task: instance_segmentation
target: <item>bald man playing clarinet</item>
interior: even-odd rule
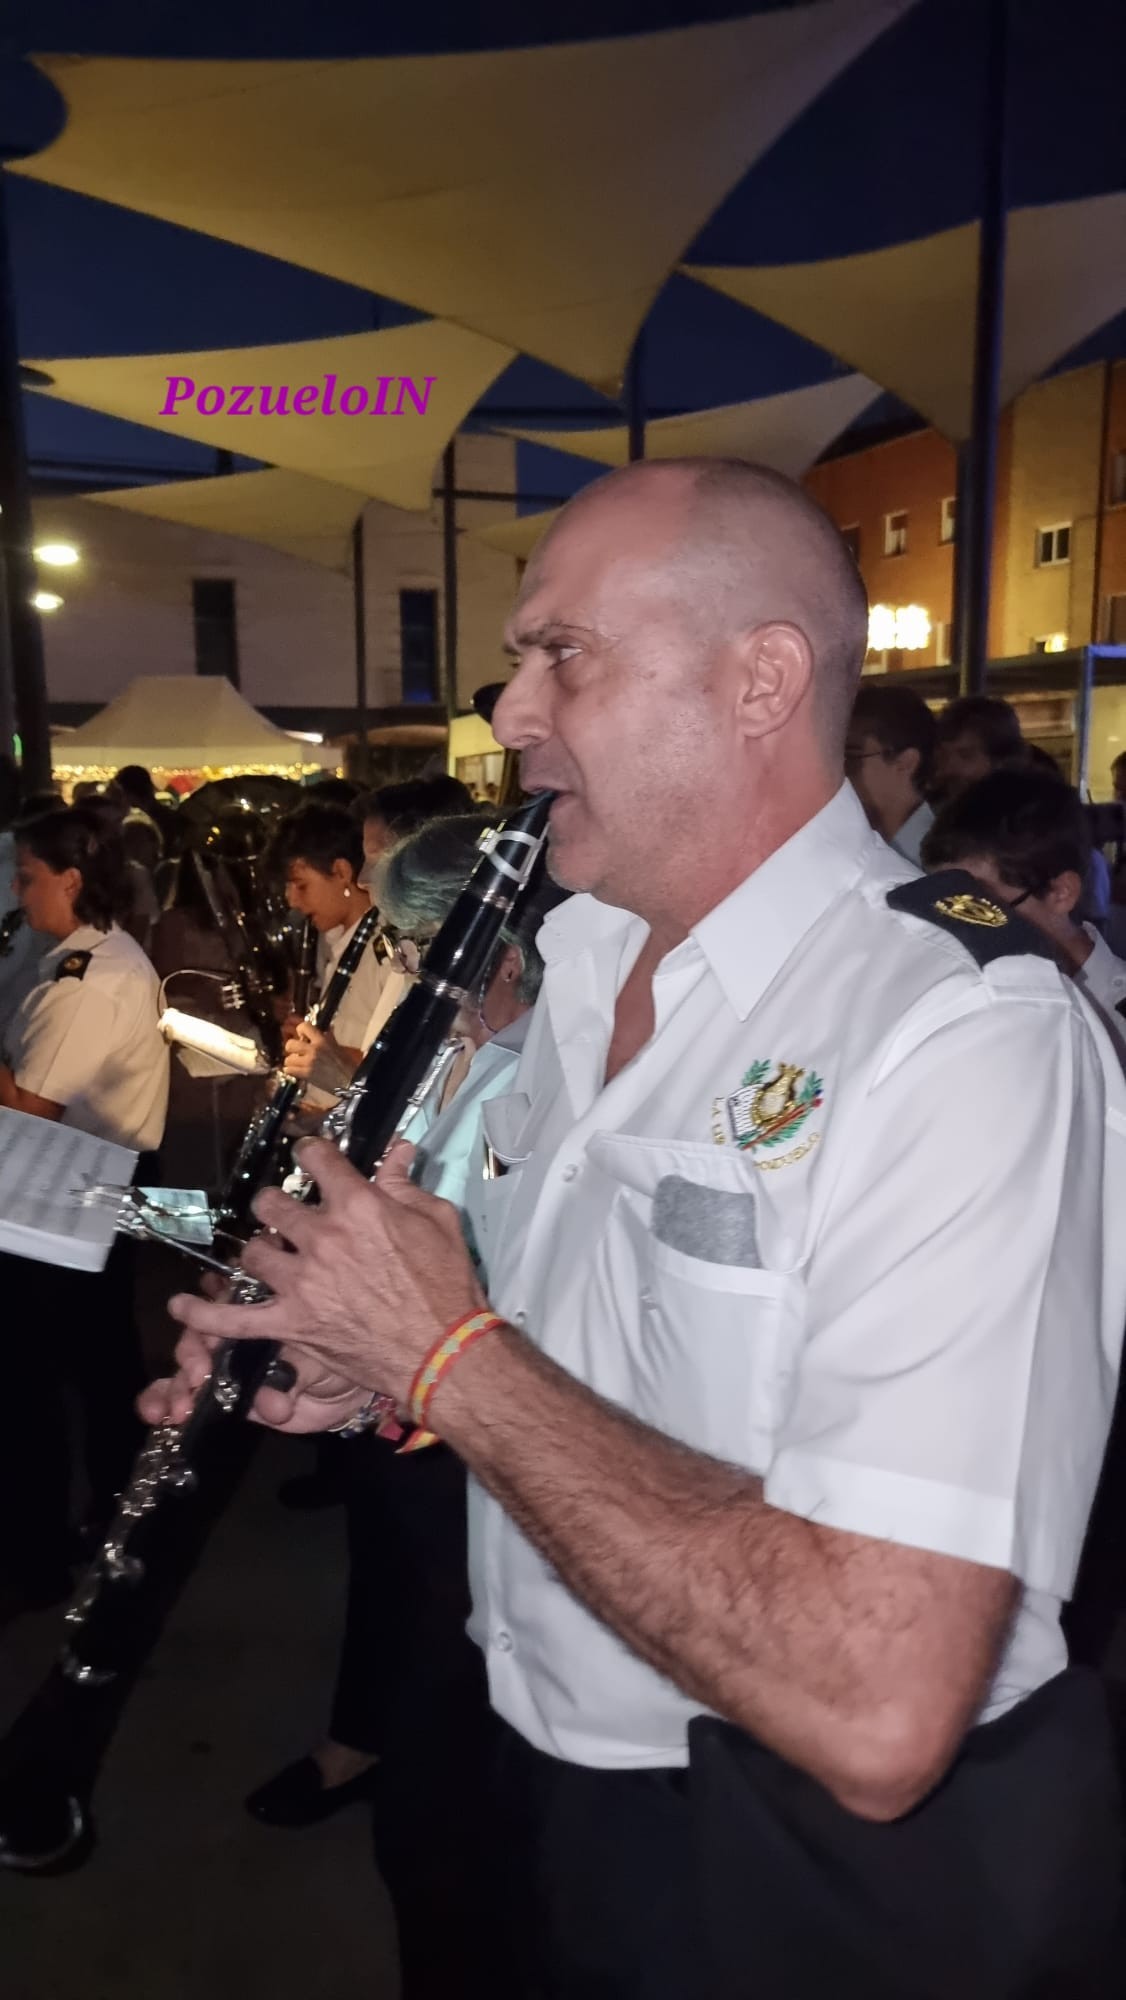
[[[922,878],[873,832],[842,771],[846,727],[866,648],[866,594],[838,531],[796,486],[744,462],[689,460],[631,467],[594,483],[560,514],[529,563],[506,637],[516,668],[493,717],[498,740],[520,753],[524,788],[554,791],[548,865],[571,895],[540,933],[547,975],[512,1091],[484,1113],[492,1173],[469,1199],[486,1292],[453,1210],[414,1187],[404,1148],[372,1188],[322,1141],[303,1149],[324,1201],[304,1210],[276,1191],[259,1198],[264,1235],[245,1260],[275,1295],[258,1308],[181,1297],[180,1374],[146,1392],[149,1419],[182,1416],[220,1338],[268,1336],[284,1343],[295,1387],[260,1392],[257,1419],[283,1432],[319,1431],[357,1420],[380,1392],[461,1454],[470,1471],[472,1622],[489,1683],[478,1842],[495,1993],[579,2000],[1008,2000],[1112,1993],[1121,1852],[1111,1739],[1099,1683],[1068,1664],[1059,1613],[1071,1591],[1110,1422],[1126,1303],[1126,1084],[1103,1030],[1036,934],[957,871]]]

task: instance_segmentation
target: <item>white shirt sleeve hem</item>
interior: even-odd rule
[[[1010,1501],[1000,1497],[787,1448],[777,1456],[763,1482],[767,1504],[820,1525],[1005,1570],[1013,1569],[1014,1510]]]

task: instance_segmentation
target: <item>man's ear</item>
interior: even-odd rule
[[[918,775],[921,759],[921,754],[917,747],[907,747],[898,754],[895,759],[896,768],[918,787]]]
[[[792,623],[775,622],[748,629],[736,642],[741,652],[743,670],[736,713],[737,725],[745,736],[759,738],[775,733],[787,724],[811,687],[813,672],[812,649],[804,633]]]
[[[1079,874],[1072,870],[1065,870],[1052,879],[1043,899],[1055,913],[1063,916],[1070,915],[1079,903],[1082,891],[1082,880]]]

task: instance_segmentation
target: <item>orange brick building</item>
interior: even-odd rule
[[[1097,643],[1126,644],[1126,360],[1072,370],[1036,384],[1018,399],[1002,420],[999,451],[990,624],[990,657],[1014,659]],[[945,666],[951,659],[956,470],[954,449],[933,430],[920,430],[835,456],[814,467],[804,483],[852,542],[875,611],[868,670]],[[1098,687],[1094,701],[1092,777],[1097,797],[1108,794],[1110,760],[1126,743],[1126,688]],[[1073,727],[1068,696],[1038,696],[1025,721],[1046,736],[1065,739]]]

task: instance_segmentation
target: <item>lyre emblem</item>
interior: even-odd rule
[[[952,920],[982,927],[998,928],[1006,925],[1010,919],[997,903],[985,898],[961,892],[938,900],[934,906],[937,913]]]

